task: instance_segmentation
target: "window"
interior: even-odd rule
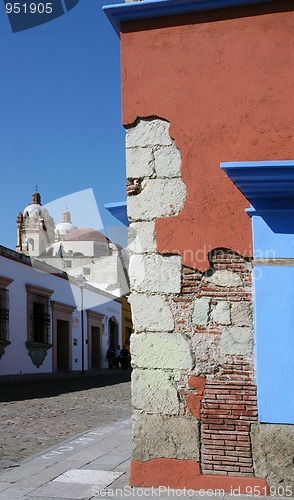
[[[4,277],[0,276],[0,359],[4,355],[6,347],[10,344],[9,337],[9,298],[8,294],[9,294],[7,287],[14,280]]]
[[[71,268],[72,266],[72,261],[70,260],[64,260],[64,268]]]
[[[53,292],[54,291],[30,285],[27,285],[28,299],[28,342],[48,344],[50,341],[50,303],[49,299]]]
[[[9,292],[7,288],[6,288],[13,280],[0,276],[0,341],[9,342]]]
[[[90,275],[91,272],[90,267],[83,267],[83,275]]]

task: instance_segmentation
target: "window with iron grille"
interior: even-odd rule
[[[50,297],[54,291],[31,285],[26,285],[28,296],[28,342],[48,344],[50,342],[50,326],[51,322],[50,309]]]
[[[32,315],[31,319],[32,323],[32,342],[49,343],[50,320],[49,307],[49,298],[34,294],[33,296],[32,309]]]
[[[4,288],[0,288],[0,340],[8,341],[9,339],[9,301],[8,290]]]

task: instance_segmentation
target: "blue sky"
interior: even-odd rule
[[[0,90],[0,166],[1,170],[0,201],[1,245],[14,249],[16,244],[16,216],[29,202],[37,184],[44,204],[82,190],[92,189],[105,227],[121,225],[103,208],[105,203],[125,200],[125,157],[124,142],[125,134],[121,121],[120,67],[119,40],[102,10],[103,5],[123,2],[112,0],[80,0],[76,7],[59,18],[36,28],[16,33],[12,33],[3,5],[0,1],[0,53],[1,67]],[[109,229],[109,235],[113,237],[113,229]],[[95,225],[84,222],[84,226]],[[73,209],[68,201],[68,209]]]

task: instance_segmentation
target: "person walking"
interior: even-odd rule
[[[114,360],[114,354],[115,356],[114,350],[112,346],[111,345],[108,349],[106,354],[106,358],[105,358],[108,362],[108,368],[111,369],[113,368]]]
[[[115,366],[118,370],[119,366],[121,359],[121,350],[120,345],[118,345],[115,351]]]
[[[128,351],[125,345],[124,344],[121,350],[121,359],[120,361],[122,369],[127,369],[129,365],[130,356]]]

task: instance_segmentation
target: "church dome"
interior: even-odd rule
[[[25,207],[23,214],[24,216],[27,215],[30,217],[35,217],[36,215],[38,216],[49,217],[49,213],[47,209],[41,205],[32,203]]]
[[[100,232],[99,231],[92,228],[81,228],[73,231],[72,231],[63,238],[63,241],[96,241],[100,243],[110,244],[110,240]]]
[[[56,225],[55,229],[55,233],[62,237],[73,231],[77,230],[78,229],[71,221],[71,214],[67,208],[66,209],[64,213],[63,211],[63,215],[62,222]]]
[[[64,236],[71,232],[71,231],[75,231],[77,228],[74,224],[65,222],[60,222],[62,223],[57,224],[55,228],[55,232],[57,233],[58,232],[60,236]]]
[[[48,210],[44,207],[42,206],[41,201],[41,197],[40,193],[36,190],[37,191],[32,194],[32,203],[26,206],[23,212],[23,215],[26,216],[33,217],[40,216],[44,218],[49,218],[49,214]]]

